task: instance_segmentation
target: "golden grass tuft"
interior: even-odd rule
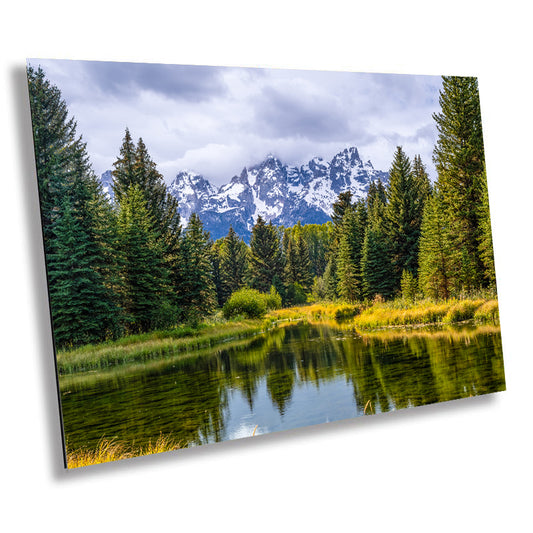
[[[180,449],[181,446],[169,436],[160,435],[154,444],[150,440],[146,446],[137,448],[131,446],[127,446],[123,443],[107,439],[101,439],[96,449],[90,450],[85,448],[69,451],[67,448],[67,465],[68,469],[72,469],[130,458],[165,452]]]

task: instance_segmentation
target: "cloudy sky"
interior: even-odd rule
[[[410,157],[420,153],[432,179],[436,174],[431,158],[437,134],[432,115],[438,108],[438,94],[441,84],[440,77],[358,73],[192,66],[37,59],[28,62],[35,67],[41,65],[47,76],[61,91],[85,141],[94,170],[99,174],[111,168],[119,152],[125,129],[129,128],[134,140],[142,136],[152,158],[169,183],[179,170],[189,169],[201,173],[217,186],[226,183],[245,166],[260,162],[270,152],[287,164],[304,164],[316,155],[328,160],[339,151],[349,146],[357,146],[362,157],[371,160],[375,168],[388,171],[396,145],[401,145]]]

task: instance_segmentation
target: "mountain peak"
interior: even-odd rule
[[[243,168],[240,174],[233,176],[228,182],[217,189],[202,175],[191,170],[180,170],[168,188],[168,192],[177,199],[182,222],[185,227],[192,212],[198,213],[206,229],[214,240],[226,236],[230,226],[248,242],[252,228],[259,216],[278,225],[289,227],[300,221],[304,224],[312,223],[320,224],[331,220],[332,204],[337,200],[339,193],[350,190],[355,200],[366,196],[369,184],[379,179],[386,183],[389,174],[375,169],[370,161],[362,162],[357,147],[348,147],[337,153],[329,162],[320,157],[313,157],[308,164],[299,167],[284,165],[274,154],[269,153],[263,161],[255,165]],[[112,174],[109,170],[101,176],[102,188],[108,195],[112,194]]]

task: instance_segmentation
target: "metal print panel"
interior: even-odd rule
[[[30,59],[27,72],[65,451],[65,466],[71,468],[345,419],[501,391],[505,384],[477,78],[425,76]]]

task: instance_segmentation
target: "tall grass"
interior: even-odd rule
[[[76,349],[58,352],[57,357],[58,370],[60,374],[101,369],[116,365],[137,362],[141,362],[213,346],[229,340],[242,338],[253,335],[262,331],[263,325],[260,321],[243,320],[203,325],[197,328],[184,327],[173,330],[160,331],[139,335],[131,336],[112,342],[107,342],[95,345],[86,345]]]
[[[304,319],[309,321],[336,320],[351,318],[361,313],[363,306],[360,304],[334,303],[317,303],[310,305],[286,308],[272,311],[267,316],[275,320],[299,320]]]
[[[354,323],[357,328],[365,329],[392,326],[444,323],[449,324],[474,319],[481,322],[487,321],[489,317],[494,318],[497,314],[497,300],[491,300],[487,302],[482,299],[475,299],[471,300],[450,300],[438,303],[430,301],[419,301],[411,304],[401,300],[384,303],[377,303],[366,309],[359,315],[354,318]]]
[[[150,440],[146,446],[136,448],[113,440],[101,439],[96,449],[91,450],[84,448],[76,450],[67,450],[67,467],[71,469],[125,459],[176,450],[181,448],[180,444],[168,436],[160,435],[154,444]]]

